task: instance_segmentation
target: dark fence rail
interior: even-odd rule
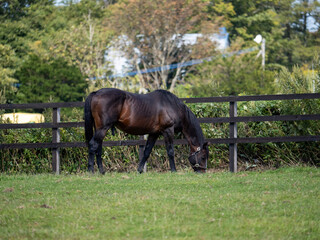
[[[237,102],[246,101],[263,101],[309,99],[320,99],[320,93],[313,93],[309,94],[268,95],[248,96],[211,97],[199,98],[180,98],[186,103],[200,103],[229,102],[229,117],[205,118],[199,118],[199,123],[229,123],[229,138],[209,139],[205,139],[212,144],[229,144],[229,149],[230,171],[237,172],[237,144],[242,143],[256,143],[279,142],[297,142],[320,141],[320,135],[272,137],[240,138],[237,137],[237,123],[242,122],[288,121],[320,120],[320,114],[304,115],[284,115],[262,116],[247,116],[245,117],[237,116]],[[66,103],[42,103],[20,104],[1,104],[0,109],[42,109],[49,108],[53,109],[52,123],[8,124],[0,124],[0,129],[46,128],[52,128],[52,143],[16,143],[12,144],[0,143],[0,149],[46,148],[51,148],[53,156],[52,161],[52,165],[53,171],[59,174],[60,168],[59,148],[85,147],[87,145],[83,142],[60,142],[60,137],[59,128],[80,127],[84,127],[84,122],[60,122],[60,108],[81,107],[85,106],[83,102],[70,102]],[[140,153],[146,141],[141,138],[138,140],[109,141],[103,142],[103,146],[140,146]],[[175,145],[187,144],[186,140],[182,139],[177,139],[173,141]],[[164,141],[158,140],[156,145],[164,145]]]

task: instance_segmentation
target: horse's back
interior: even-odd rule
[[[146,94],[137,94],[113,88],[103,88],[94,93],[95,99],[99,99],[99,101],[103,100],[109,103],[113,103],[113,101],[117,101],[123,103],[124,100],[136,105],[141,104],[145,104],[150,105],[153,109],[157,104],[161,107],[182,108],[183,104],[175,95],[165,90],[156,90],[150,93]]]
[[[112,96],[110,97],[115,96],[120,96],[126,94],[126,92],[122,90],[114,88],[103,88],[99,90],[95,92],[94,91],[95,96],[103,96],[107,97]]]
[[[143,135],[145,134],[158,132],[162,130],[163,122],[163,118],[161,102],[160,98],[155,94],[151,93],[147,94],[138,94],[130,93],[126,92],[126,98],[123,104],[123,106],[116,125],[121,130],[130,134]]]
[[[147,94],[138,94],[127,92],[118,89],[106,88],[96,92],[93,97],[91,106],[96,125],[99,128],[109,124],[114,125],[121,130],[130,134],[136,134],[140,135],[150,133],[161,132],[167,128],[177,125],[180,125],[184,104],[173,94],[164,90],[157,90]]]

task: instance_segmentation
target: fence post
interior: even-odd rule
[[[237,172],[237,143],[230,143],[229,146],[229,163],[230,171],[233,172]],[[234,139],[237,138],[237,123],[235,122],[230,122],[229,127],[229,135],[230,139]],[[229,116],[232,117],[237,117],[237,102],[230,102]]]
[[[60,131],[57,125],[56,124],[60,122],[60,108],[53,108],[53,124],[57,126],[53,126],[52,131],[52,143],[59,143],[60,141]],[[60,161],[59,148],[53,148],[52,151],[52,169],[58,176],[60,172]]]

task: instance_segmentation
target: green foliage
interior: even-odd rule
[[[105,57],[107,47],[112,43],[114,35],[126,34],[135,44],[140,41],[137,36],[145,35],[145,40],[141,44],[140,52],[144,52],[144,66],[141,61],[140,68],[151,67],[160,67],[164,65],[213,55],[214,47],[208,45],[207,41],[200,41],[196,51],[191,51],[174,48],[175,44],[165,48],[165,44],[171,41],[173,35],[180,36],[184,33],[208,33],[217,32],[218,27],[227,26],[231,43],[242,41],[241,49],[257,45],[252,40],[257,34],[261,34],[266,40],[266,67],[267,71],[263,73],[259,67],[254,61],[255,56],[249,54],[247,58],[216,61],[210,67],[218,69],[209,75],[206,64],[196,69],[188,68],[183,75],[178,71],[155,73],[139,79],[139,85],[144,88],[169,87],[173,90],[174,86],[178,85],[178,91],[182,91],[180,84],[185,78],[194,79],[188,83],[195,86],[195,90],[187,95],[210,95],[216,91],[217,95],[242,93],[253,94],[269,94],[273,88],[271,80],[280,68],[284,66],[291,69],[296,65],[300,66],[304,64],[311,66],[313,56],[319,54],[320,39],[319,34],[319,29],[315,28],[310,33],[308,23],[312,16],[316,25],[319,25],[319,1],[303,0],[296,1],[292,0],[279,1],[275,0],[248,1],[232,0],[225,1],[219,0],[184,1],[176,0],[158,6],[156,1],[144,1],[140,0],[128,1],[92,1],[88,0],[76,1],[65,1],[65,6],[56,6],[52,0],[43,0],[39,1],[29,0],[13,0],[0,2],[0,44],[10,46],[11,50],[17,58],[16,63],[7,75],[12,76],[31,55],[36,55],[48,62],[58,59],[64,59],[68,64],[76,66],[84,76],[98,80],[90,82],[88,92],[107,86],[117,86],[117,80],[102,79],[109,74]],[[136,57],[134,52],[128,53],[134,48],[130,47],[125,50],[130,60]],[[198,75],[202,75],[197,80],[193,77]],[[164,64],[163,59],[169,60]],[[229,51],[234,50],[232,45]],[[127,11],[130,6],[131,11]]]
[[[58,12],[56,14],[56,19],[59,19],[59,24],[62,25],[59,29],[50,33],[48,37],[42,39],[41,44],[37,46],[35,44],[33,49],[40,54],[53,58],[59,57],[65,59],[68,63],[76,66],[81,70],[82,74],[91,78],[100,77],[106,74],[106,63],[104,58],[111,35],[111,30],[107,29],[103,20],[106,14],[106,10],[102,1],[89,1],[85,0],[75,4],[70,4],[70,6],[63,8]]]
[[[81,101],[85,95],[87,84],[81,72],[75,66],[70,66],[62,59],[56,59],[49,63],[46,62],[35,55],[31,55],[28,60],[23,63],[20,70],[16,72],[16,77],[21,85],[20,86],[17,96],[17,102],[23,103],[40,102],[46,102],[51,101],[60,102]]]
[[[289,0],[281,1],[275,0],[249,1],[231,0],[230,3],[234,6],[235,15],[228,18],[232,24],[228,28],[232,41],[240,37],[246,41],[248,45],[252,45],[252,40],[257,34],[261,34],[265,38],[267,43],[266,52],[268,64],[277,64],[291,68],[294,64],[311,63],[314,53],[319,51],[319,32],[317,28],[312,30],[316,32],[309,32],[307,26],[308,21],[312,15],[319,27],[319,1],[302,0],[300,1]]]
[[[14,52],[9,45],[4,45],[0,44],[0,104],[5,103],[6,103],[6,96],[8,96],[8,94],[12,93],[16,90],[14,86],[14,84],[17,80],[14,78],[14,74],[17,60]]]
[[[10,45],[15,52],[18,57],[22,59],[28,54],[30,50],[29,45],[32,42],[37,40],[45,34],[49,25],[50,28],[50,23],[53,11],[54,11],[53,1],[51,0],[31,1],[27,0],[21,1],[14,0],[12,1],[6,1],[0,6],[0,10],[4,11],[4,15],[0,16],[0,44],[5,44]]]
[[[281,1],[273,0],[264,0],[257,2],[253,0],[245,1],[245,2],[238,0],[231,0],[230,2],[233,6],[236,14],[232,16],[230,20],[232,24],[230,31],[232,35],[231,38],[236,39],[236,37],[240,37],[246,40],[252,40],[258,33],[262,34],[270,32],[278,23],[278,19],[275,10],[281,3],[278,3]]]
[[[23,17],[27,15],[29,10],[29,7],[35,5],[33,4],[52,5],[54,0],[4,0],[0,2],[0,19],[3,20],[7,19],[18,20]]]
[[[56,176],[52,174],[32,175],[0,175],[0,209],[0,230],[2,239],[166,239],[289,239],[317,239],[320,234],[319,207],[319,198],[320,170],[315,168],[299,168],[295,167],[270,171],[233,174],[227,172],[200,174],[181,172],[177,174],[165,173],[155,173],[139,174],[135,173],[107,174],[105,176],[81,174]]]
[[[187,89],[187,95],[203,97],[205,96],[234,95],[245,94],[249,95],[268,94],[275,92],[273,83],[274,77],[274,73],[270,71],[263,71],[260,66],[260,62],[258,62],[252,54],[247,54],[245,55],[236,55],[229,57],[218,58],[210,62],[204,63],[198,66],[194,72],[187,77],[187,83],[193,86]]]
[[[320,151],[317,142],[308,142],[304,143],[278,143],[256,144],[238,144],[239,169],[244,169],[254,167],[276,167],[295,164],[307,164],[320,166]],[[294,122],[255,122],[238,124],[238,137],[262,137],[319,135],[320,121],[296,121]],[[282,101],[272,101],[242,102],[238,104],[238,116],[254,116],[277,115],[312,114],[319,113],[319,100],[297,100],[292,102]],[[26,149],[22,150],[1,150],[2,161],[1,172],[17,172],[40,173],[50,171],[51,161],[51,151],[47,149]],[[103,162],[107,171],[113,172],[136,171],[139,157],[139,149],[137,145],[133,147],[103,147]],[[1,130],[0,135],[0,143],[47,142],[51,142],[51,130],[27,129],[23,130]],[[87,148],[67,148],[60,150],[61,158],[61,168],[63,172],[74,173],[85,172],[87,168]],[[229,103],[208,103],[206,104],[189,104],[190,108],[197,117],[228,117]],[[208,164],[209,169],[228,169],[228,145],[209,145],[210,157]],[[149,170],[168,171],[169,165],[166,151],[164,146],[156,146],[153,150],[148,163]],[[228,138],[229,132],[228,124],[221,123],[217,124],[200,124],[206,138]],[[62,128],[61,133],[61,142],[84,142],[84,133],[82,128]],[[188,161],[189,151],[189,146],[175,146],[175,157],[178,169],[191,169]],[[109,130],[105,139],[113,141],[129,139],[138,139],[138,136],[127,135],[117,130],[114,137]],[[73,110],[67,119],[63,114],[63,121],[81,121],[82,110]],[[46,118],[51,117],[51,113],[45,112]],[[182,134],[175,137],[182,138]]]
[[[44,0],[42,1],[6,1],[0,5],[0,11],[4,11],[4,16],[0,16],[0,19],[4,18],[0,23],[0,44],[5,44],[10,45],[15,53],[19,58],[19,63],[23,63],[31,55],[36,55],[49,62],[55,59],[62,59],[69,64],[76,66],[81,71],[82,75],[90,77],[100,77],[106,73],[105,69],[106,65],[104,57],[109,40],[110,32],[104,25],[103,20],[107,4],[103,1],[84,1],[64,7],[55,6],[51,0]],[[98,87],[102,88],[102,84],[98,83]],[[94,90],[94,86],[89,89],[89,91]],[[17,65],[15,71],[21,66]]]
[[[317,142],[302,142],[300,143],[278,143],[256,144],[242,144],[238,146],[239,155],[243,162],[254,164],[261,164],[276,167],[300,163],[307,163],[318,166],[320,163],[319,159],[320,155]],[[265,137],[288,136],[296,136],[319,135],[319,131],[320,125],[319,121],[288,121],[284,122],[260,122],[242,123],[238,124],[238,137]],[[297,100],[293,101],[276,101],[248,103],[243,103],[239,106],[238,115],[243,116],[279,115],[312,114],[317,113],[313,110],[317,109],[318,100],[307,100],[309,106],[313,106],[315,107],[303,110],[298,106],[305,106],[306,101],[302,100]]]
[[[314,69],[310,70],[305,68],[298,68],[296,65],[291,72],[287,69],[282,69],[278,75],[276,81],[279,88],[279,92],[284,94],[305,93],[320,93],[320,64],[319,60],[315,59],[315,63],[313,66]]]

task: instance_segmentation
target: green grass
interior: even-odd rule
[[[320,233],[320,170],[315,168],[305,168],[297,167],[261,172],[243,172],[236,174],[225,172],[199,175],[190,172],[170,173],[125,174],[115,173],[103,176],[97,175],[0,175],[0,239],[7,239],[319,239]]]

